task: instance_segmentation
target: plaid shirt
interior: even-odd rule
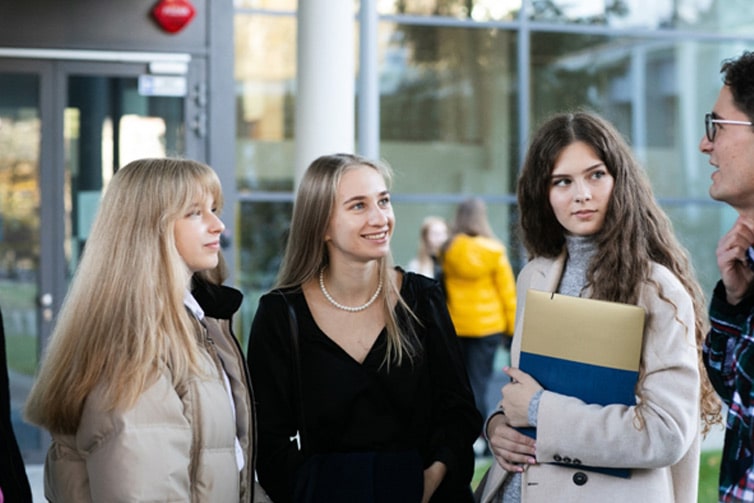
[[[703,347],[704,362],[710,379],[717,392],[729,408],[720,474],[719,502],[723,503],[754,502],[754,391],[751,384],[754,379],[754,297],[748,297],[735,306],[728,304],[722,283],[718,283],[713,295],[710,310],[711,327]]]

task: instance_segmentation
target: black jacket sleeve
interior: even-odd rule
[[[2,318],[0,313],[0,487],[7,502],[31,503],[32,499],[30,486],[26,474],[24,464],[11,423],[10,397],[5,340]]]
[[[469,496],[469,486],[474,470],[474,461],[473,443],[481,432],[482,418],[476,408],[457,338],[440,285],[436,282],[412,274],[414,287],[409,295],[414,301],[410,306],[421,322],[418,330],[426,356],[430,374],[431,389],[427,390],[431,397],[431,407],[430,421],[427,427],[430,431],[430,443],[433,459],[441,461],[448,467],[447,475],[432,501],[465,501]]]

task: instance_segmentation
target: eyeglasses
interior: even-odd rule
[[[716,119],[712,113],[706,113],[705,116],[705,125],[706,137],[710,142],[714,142],[716,136],[717,130],[716,124],[743,125],[746,126],[750,126],[754,125],[754,123],[748,121],[726,120],[720,119]]]

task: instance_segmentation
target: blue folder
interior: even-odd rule
[[[528,290],[524,310],[519,368],[531,375],[547,390],[578,398],[587,403],[603,405],[616,404],[635,405],[635,386],[638,379],[645,315],[644,310],[638,306],[569,296],[534,290]],[[630,469],[579,466],[579,468],[626,478],[630,477]],[[535,428],[520,428],[523,433],[536,438]],[[595,441],[599,439],[599,432],[595,432]]]

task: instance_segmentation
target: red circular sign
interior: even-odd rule
[[[166,31],[170,33],[175,33],[181,30],[191,21],[195,14],[195,10],[192,4],[186,0],[161,0],[153,8],[152,13],[158,24]]]

